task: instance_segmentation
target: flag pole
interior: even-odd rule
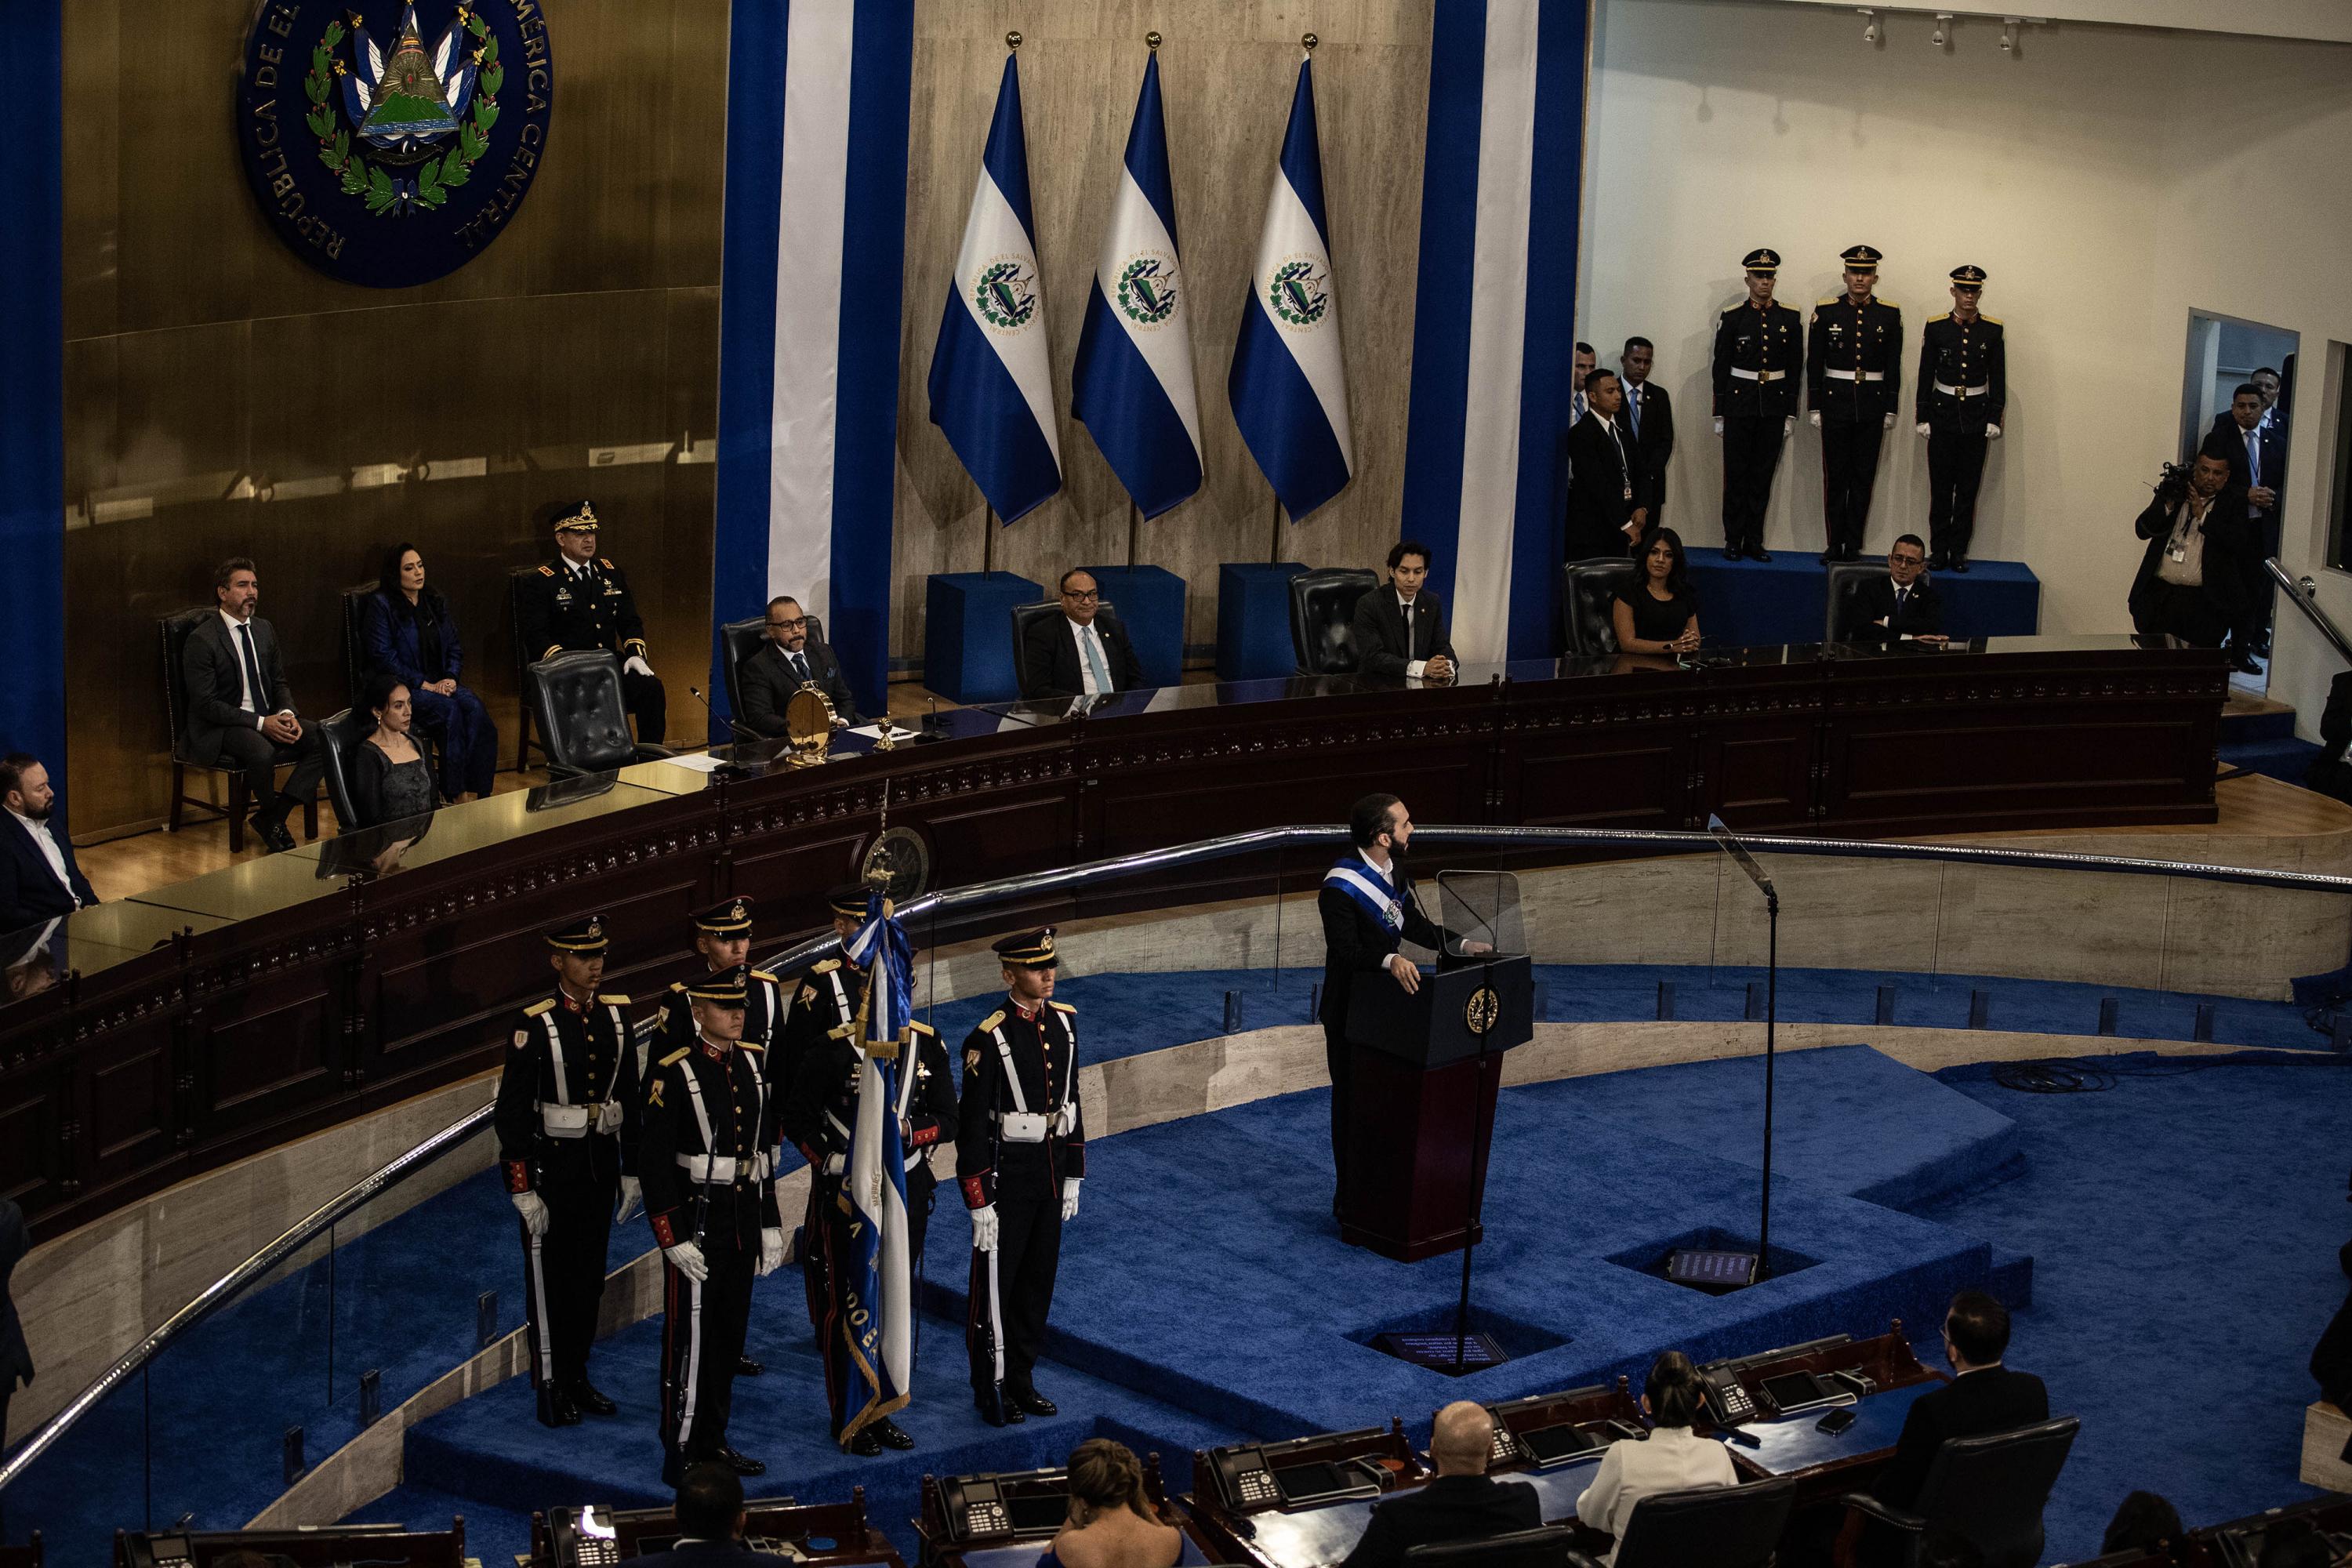
[[[1281,504],[1278,495],[1274,498],[1270,520],[1269,564],[1278,564],[1282,557]]]
[[[1139,550],[1139,506],[1131,497],[1128,533],[1127,565],[1131,569],[1137,565]]]
[[[994,542],[996,524],[992,506],[984,505],[983,574],[993,573]]]

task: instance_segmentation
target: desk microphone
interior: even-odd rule
[[[711,716],[725,723],[739,742],[746,742],[756,746],[765,744],[768,739],[744,728],[729,716],[719,715],[698,687],[689,684],[688,690],[706,710]]]

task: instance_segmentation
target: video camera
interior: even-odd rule
[[[2171,499],[2179,499],[2188,493],[2191,469],[2186,465],[2167,461],[2162,465],[2159,479],[2154,489],[2158,496]]]

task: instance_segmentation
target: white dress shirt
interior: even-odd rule
[[[1107,647],[1094,625],[1069,621],[1074,637],[1082,685],[1082,695],[1091,697],[1113,694],[1113,688],[1096,677],[1094,660],[1089,658],[1088,648],[1090,644],[1107,679],[1111,678],[1111,668]]]
[[[255,728],[261,729],[265,713],[259,705],[264,694],[255,690],[247,672],[244,655],[251,624],[249,620],[240,621],[223,609],[217,612],[226,628],[233,658],[238,671],[241,698],[240,706],[252,715]],[[252,643],[256,668],[259,664],[257,640]]]
[[[1413,600],[1398,591],[1396,597],[1407,636],[1407,660],[1405,675],[1408,679],[1420,679],[1425,675],[1427,660],[1411,658],[1413,644]]]
[[[1723,1443],[1696,1436],[1690,1427],[1663,1426],[1654,1429],[1646,1440],[1622,1440],[1607,1448],[1595,1477],[1574,1506],[1579,1523],[1611,1533],[1620,1543],[1636,1503],[1654,1494],[1692,1488],[1736,1485],[1738,1476]],[[1613,1563],[1617,1552],[1615,1543],[1601,1561]]]
[[[31,837],[45,858],[59,884],[68,893],[77,909],[83,907],[82,901],[75,891],[60,848],[47,821],[30,818],[8,807],[9,814]]]

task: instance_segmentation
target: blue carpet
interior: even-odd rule
[[[2227,766],[2240,768],[2302,787],[2313,763],[2319,757],[2321,747],[2294,738],[2292,733],[2293,714],[2262,716],[2265,718],[2284,718],[2287,722],[2287,733],[2228,742],[2218,747],[2219,759]]]
[[[490,1568],[509,1568],[517,1554],[527,1554],[530,1548],[530,1510],[497,1507],[476,1499],[457,1496],[407,1482],[349,1516],[349,1522],[391,1522],[415,1530],[447,1530],[454,1519],[462,1519],[467,1556]]]

